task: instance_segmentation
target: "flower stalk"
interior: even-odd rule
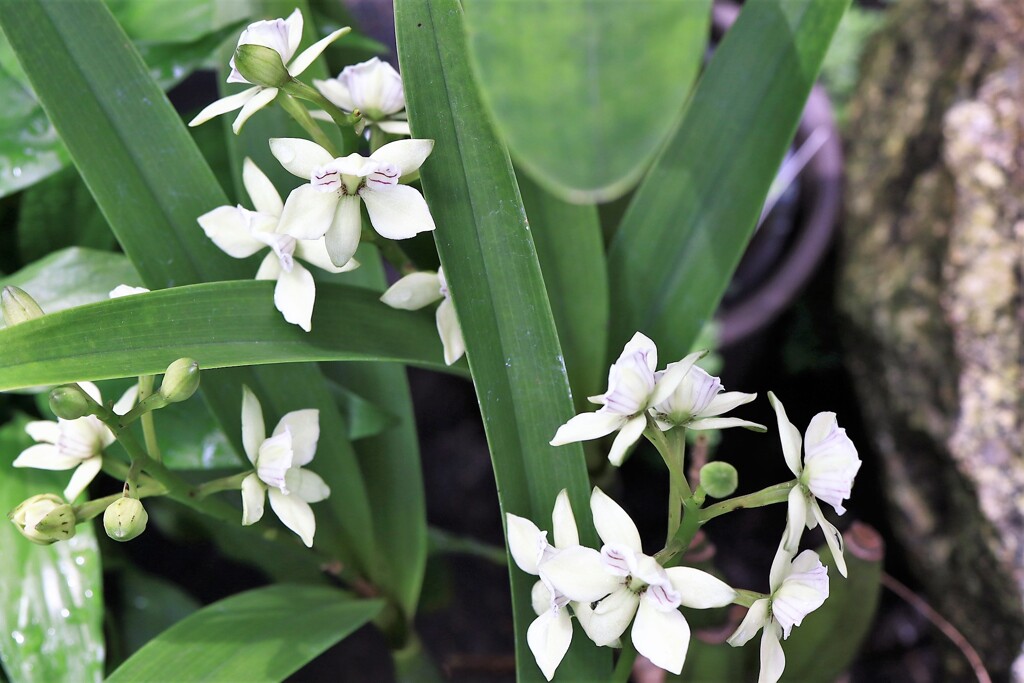
[[[740,509],[759,507],[785,502],[788,498],[790,490],[798,483],[794,480],[774,485],[757,492],[732,498],[707,507],[699,512],[701,524],[721,515]]]

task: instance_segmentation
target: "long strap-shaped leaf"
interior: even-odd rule
[[[0,330],[0,390],[69,382],[161,373],[172,360],[185,356],[196,359],[204,369],[275,363],[335,360],[389,360],[446,370],[432,316],[393,310],[378,301],[378,294],[370,290],[340,285],[320,285],[313,332],[307,333],[283,322],[272,304],[272,282],[235,281],[179,287],[70,309]]]
[[[219,252],[195,224],[197,216],[228,201],[164,94],[150,77],[141,59],[101,0],[81,0],[71,3],[54,0],[25,0],[21,2],[0,2],[0,26],[14,49],[46,111],[120,243],[148,287],[155,289],[198,282],[252,277],[243,264]],[[237,449],[240,444],[240,384],[247,383],[261,398],[265,409],[276,415],[302,408],[319,409],[321,429],[318,450],[321,454],[314,467],[332,487],[332,495],[324,505],[334,513],[320,515],[316,542],[363,572],[375,554],[368,501],[354,453],[346,436],[344,422],[318,370],[310,364],[220,371],[217,383],[208,383],[203,394]]]
[[[633,198],[608,253],[614,327],[609,349],[616,350],[638,329],[655,339],[668,362],[687,353],[704,323],[712,316],[750,237],[770,185],[798,123],[804,105],[833,34],[850,0],[753,0],[746,3],[738,19],[716,51],[677,130]]]
[[[564,365],[538,261],[507,152],[487,121],[467,60],[461,8],[457,0],[399,0],[395,3],[399,53],[414,136],[436,140],[434,151],[422,168],[422,184],[438,227],[435,238],[466,340],[467,353],[487,434],[502,510],[531,518],[546,527],[558,490],[568,488],[585,543],[596,541],[586,504],[588,488],[582,450],[578,445],[555,448],[547,445],[558,426],[573,414]],[[521,680],[538,680],[542,675],[526,649],[525,629],[535,616],[530,606],[531,577],[513,568],[511,574],[517,638],[518,674]],[[607,674],[608,660],[590,647],[588,652],[571,653],[560,672],[591,680]],[[580,651],[588,646],[576,638]]]

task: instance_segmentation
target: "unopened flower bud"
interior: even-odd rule
[[[96,405],[95,401],[90,397],[76,383],[57,387],[50,391],[49,400],[50,408],[57,417],[67,420],[75,420],[91,414],[95,411]]]
[[[278,88],[282,87],[293,80],[284,64],[280,53],[271,48],[255,44],[244,44],[237,47],[233,63],[235,69],[249,82],[255,85]]]
[[[76,518],[73,508],[59,496],[54,494],[39,494],[24,501],[8,514],[10,520],[26,538],[36,544],[45,545],[72,538],[76,532]]]
[[[123,542],[134,539],[144,532],[148,521],[148,514],[142,504],[138,499],[127,497],[122,497],[107,507],[104,513],[103,520],[104,528],[108,536],[113,540]]]
[[[0,305],[6,325],[11,326],[43,316],[43,311],[33,298],[20,288],[13,286],[5,286],[0,294]]]
[[[716,461],[704,465],[700,471],[700,485],[708,495],[714,498],[724,498],[734,493],[738,485],[738,473],[734,466],[726,462]]]
[[[160,387],[159,392],[169,404],[186,400],[192,396],[198,388],[200,383],[200,374],[198,362],[190,358],[181,358],[168,365]]]

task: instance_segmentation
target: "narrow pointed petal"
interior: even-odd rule
[[[125,391],[112,408],[117,415],[125,415],[132,409],[137,401],[139,388],[138,384],[134,384]]]
[[[247,386],[243,386],[241,418],[242,438],[244,450],[250,462],[255,465],[258,455],[260,446],[266,438],[266,434],[261,405],[254,393]]]
[[[272,435],[277,436],[289,430],[291,434],[293,456],[292,465],[296,467],[304,466],[314,459],[320,432],[318,409],[304,409],[287,413],[281,418]]]
[[[233,131],[237,136],[247,120],[259,110],[266,106],[275,99],[278,93],[278,88],[262,88],[244,104],[232,125]]]
[[[718,430],[735,427],[741,427],[756,432],[763,433],[768,430],[764,425],[736,418],[723,418],[713,417],[696,420],[687,425],[687,428],[693,430]]]
[[[296,496],[308,503],[320,502],[330,496],[330,488],[319,475],[312,471],[293,466],[285,473],[289,495]]]
[[[688,355],[681,360],[668,366],[657,382],[654,392],[650,401],[651,405],[656,405],[666,400],[678,387],[680,383],[696,362],[706,355],[708,351],[700,351]]]
[[[646,416],[642,414],[632,418],[620,429],[619,433],[613,441],[612,446],[607,457],[613,466],[620,466],[623,462],[629,450],[640,438],[646,426]]]
[[[251,158],[245,157],[243,164],[243,184],[256,211],[271,216],[280,217],[283,207],[282,199],[273,184]]]
[[[808,503],[802,487],[798,484],[791,490],[787,499],[787,524],[783,542],[786,549],[795,555],[807,521],[807,511]]]
[[[637,527],[627,513],[612,499],[600,489],[594,487],[591,498],[591,508],[596,529],[603,543],[623,545],[638,553],[642,553],[641,539]]]
[[[382,236],[391,239],[407,239],[419,233],[434,230],[435,225],[426,203],[419,191],[406,185],[398,184],[385,189],[373,189],[367,186],[359,193],[365,204],[373,227]]]
[[[58,423],[53,421],[31,421],[26,424],[25,429],[26,433],[34,440],[38,442],[53,444],[57,442],[60,436],[60,428]]]
[[[816,501],[811,501],[809,506],[814,517],[821,526],[827,544],[833,556],[835,564],[841,575],[845,578],[847,577],[847,567],[844,556],[844,545],[842,535],[835,526],[830,523],[825,517]]]
[[[776,413],[781,442],[786,463],[793,474],[799,477],[802,470],[801,457],[801,439],[799,431],[789,420],[783,405],[772,392],[768,392],[768,398]]]
[[[708,573],[691,567],[672,567],[664,570],[668,575],[673,587],[679,595],[680,603],[684,606],[697,609],[706,609],[720,607],[731,604],[738,594],[735,590],[723,581]]]
[[[277,280],[283,271],[282,270],[279,258],[272,252],[266,255],[257,271],[255,278],[257,280]]]
[[[241,491],[243,510],[242,525],[247,526],[258,522],[264,514],[264,504],[266,496],[266,487],[259,479],[257,475],[253,473],[243,479],[241,486]]]
[[[298,535],[307,547],[312,547],[316,526],[314,514],[309,504],[296,496],[284,494],[272,488],[268,491],[271,507],[284,525]]]
[[[402,175],[407,175],[419,169],[433,149],[434,141],[427,139],[410,139],[392,142],[383,146],[369,156],[372,159],[395,165]]]
[[[241,108],[261,90],[261,86],[255,86],[235,94],[217,100],[206,107],[187,124],[191,127],[197,126],[219,115]]]
[[[571,642],[572,632],[571,621],[565,609],[547,611],[531,623],[527,633],[527,641],[534,658],[545,677],[549,682],[553,678],[556,670],[568,649]]]
[[[265,244],[252,236],[253,228],[272,230],[274,221],[269,217],[264,217],[241,207],[221,206],[198,217],[197,221],[207,235],[222,251],[235,258],[246,258],[265,248]]]
[[[295,53],[301,41],[304,20],[300,10],[297,7],[285,21],[288,30],[287,41],[287,49],[282,55],[282,61],[287,62],[290,57]]]
[[[307,180],[311,178],[314,170],[330,163],[333,159],[330,153],[319,145],[308,140],[297,138],[271,138],[269,141],[271,152],[284,168],[294,175]]]
[[[337,266],[345,266],[350,262],[358,247],[360,240],[362,225],[360,210],[360,198],[351,196],[343,196],[338,199],[338,204],[328,229],[325,235],[325,246],[331,262]]]
[[[438,307],[435,318],[438,331],[442,343],[446,365],[451,365],[465,354],[465,344],[460,325],[456,315],[455,309],[450,299],[445,298]]]
[[[408,121],[390,120],[376,122],[376,125],[384,132],[393,135],[411,135],[410,125]]]
[[[351,27],[344,27],[333,32],[324,38],[307,48],[294,59],[288,67],[288,73],[294,77],[299,75],[305,71],[320,55],[328,46],[336,40],[350,31]]]
[[[76,467],[82,462],[81,458],[63,454],[55,445],[44,443],[32,446],[22,452],[12,463],[14,467],[50,470],[66,470]]]
[[[720,415],[737,407],[754,401],[757,397],[757,393],[728,392],[724,392],[714,397],[702,413],[702,417],[712,417]]]
[[[316,294],[315,282],[310,272],[298,263],[294,263],[291,272],[283,271],[279,274],[274,294],[275,307],[280,311],[287,322],[297,325],[307,332],[311,331],[311,320]]]
[[[437,273],[432,271],[424,271],[412,273],[403,277],[393,284],[381,297],[382,302],[393,308],[407,310],[417,310],[443,298]]]
[[[785,656],[779,638],[779,627],[775,624],[770,624],[765,627],[760,644],[760,670],[758,683],[777,683],[784,671],[785,665]]]
[[[614,591],[598,601],[574,603],[575,612],[585,632],[592,641],[599,646],[615,646],[636,613],[640,600],[637,595],[620,584]]]
[[[303,240],[317,239],[325,235],[334,221],[340,198],[336,192],[322,192],[310,184],[304,184],[292,191],[286,200],[278,227],[277,232]]]
[[[765,598],[757,600],[750,606],[747,613],[736,630],[727,640],[728,644],[734,647],[739,647],[749,642],[764,625],[768,618],[769,610],[769,600]]]
[[[627,417],[608,412],[597,411],[592,413],[583,413],[572,418],[558,429],[549,445],[555,446],[592,439],[600,438],[622,427],[627,421]]]
[[[547,543],[545,532],[541,531],[533,522],[527,519],[507,512],[506,523],[509,551],[518,567],[528,574],[537,575],[540,561]]]
[[[641,599],[635,621],[631,633],[633,643],[639,653],[646,657],[657,666],[677,675],[681,672],[687,652],[690,638],[690,629],[683,615],[676,609],[661,611],[654,606],[651,600]]]
[[[578,531],[567,490],[563,489],[557,496],[552,515],[552,519],[555,547],[560,548],[566,548],[579,545]]]
[[[581,546],[575,546],[562,550],[541,564],[538,569],[540,576],[559,593],[574,601],[583,601],[590,602],[601,599],[614,591],[622,585],[622,579],[612,575],[606,570],[600,554],[595,550]]]
[[[297,240],[294,256],[299,259],[309,264],[331,273],[338,273],[351,271],[359,267],[359,262],[352,258],[339,267],[333,263],[327,249],[326,237],[315,240]]]
[[[85,460],[76,468],[67,486],[64,491],[64,496],[67,501],[74,502],[93,480],[100,471],[102,467],[102,457],[96,456]]]

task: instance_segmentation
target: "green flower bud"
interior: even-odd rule
[[[91,414],[95,411],[96,405],[95,401],[90,397],[77,385],[70,384],[56,387],[50,392],[49,399],[50,408],[57,417],[67,420],[74,420]]]
[[[122,497],[107,507],[104,513],[103,522],[106,533],[113,540],[123,542],[134,539],[144,532],[148,521],[148,514],[142,504],[138,499],[127,497]]]
[[[733,494],[738,486],[738,473],[734,466],[726,462],[716,461],[704,465],[700,471],[700,485],[709,496],[721,499]]]
[[[48,545],[58,541],[67,540],[75,535],[77,522],[74,509],[59,496],[54,494],[39,494],[24,501],[8,514],[9,519],[28,540],[41,545]]]
[[[43,316],[43,311],[33,298],[20,288],[13,286],[5,286],[0,294],[0,305],[6,325],[11,326]]]
[[[192,358],[180,358],[168,366],[160,387],[159,392],[169,404],[186,400],[192,396],[198,388],[200,383],[199,363]]]
[[[255,85],[279,88],[287,84],[293,80],[283,62],[280,54],[274,49],[260,45],[252,44],[244,44],[237,47],[234,57],[234,67],[246,80]]]

